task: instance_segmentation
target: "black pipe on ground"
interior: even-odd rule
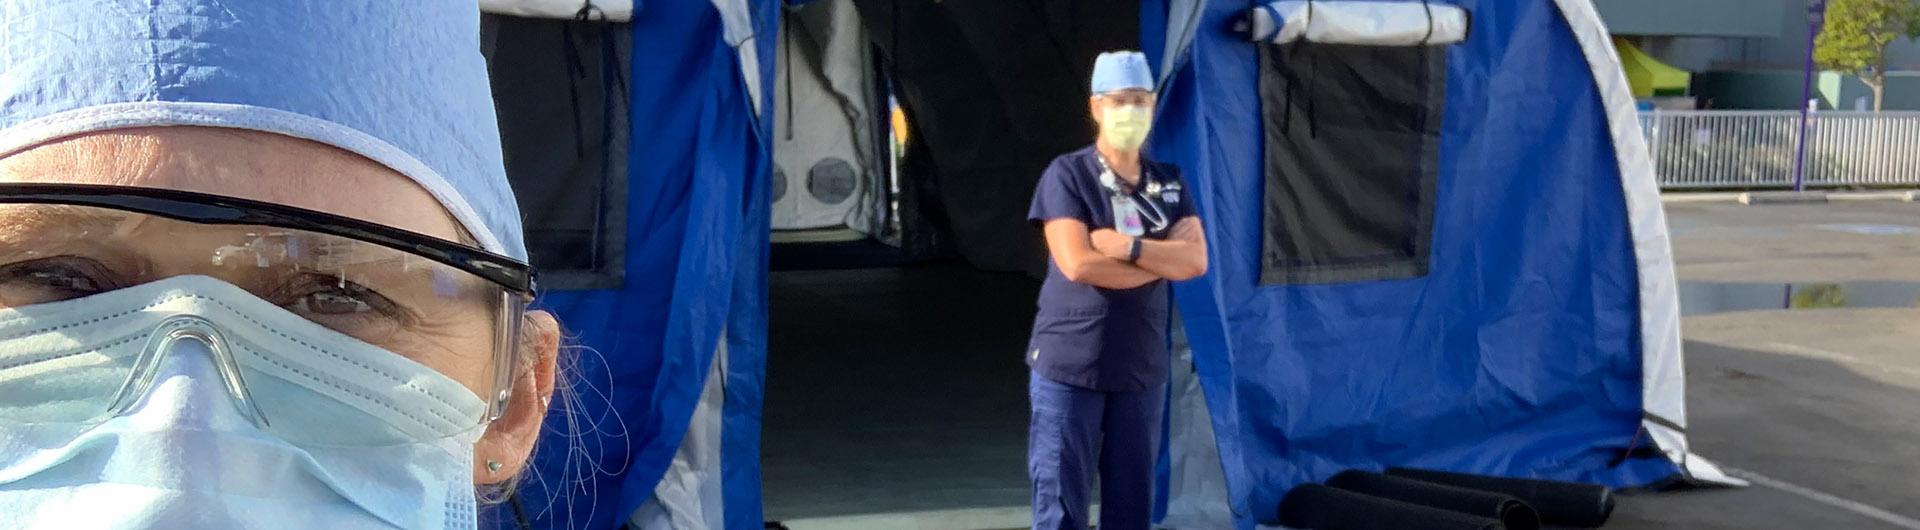
[[[1282,500],[1279,507],[1279,524],[1292,528],[1323,530],[1507,530],[1499,520],[1401,501],[1377,497],[1317,484],[1306,484],[1293,488]]]
[[[1500,493],[1513,496],[1532,507],[1538,513],[1542,523],[1548,525],[1596,528],[1605,524],[1615,507],[1611,489],[1601,485],[1529,479],[1508,478],[1406,468],[1388,468],[1388,475],[1465,488]]]
[[[1536,511],[1516,497],[1500,493],[1477,490],[1357,470],[1351,470],[1336,475],[1326,481],[1326,486],[1373,496],[1499,520],[1509,530],[1538,530],[1542,524]]]

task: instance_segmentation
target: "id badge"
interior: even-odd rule
[[[1119,195],[1112,195],[1111,200],[1115,223],[1115,229],[1122,234],[1133,237],[1139,237],[1145,234],[1144,224],[1139,211],[1133,201],[1127,197]]]

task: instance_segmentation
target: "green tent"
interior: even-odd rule
[[[1615,38],[1614,42],[1633,93],[1636,98],[1647,98],[1659,96],[1683,96],[1687,95],[1691,74],[1686,71],[1666,64],[1654,58],[1624,39]]]

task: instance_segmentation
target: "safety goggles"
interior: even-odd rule
[[[1097,96],[1111,106],[1150,106],[1154,100],[1154,93],[1149,91],[1133,89],[1102,93]]]
[[[244,413],[271,432],[282,426],[315,443],[372,444],[448,436],[488,423],[504,414],[515,372],[519,325],[534,291],[533,273],[526,263],[442,239],[321,212],[221,196],[145,188],[52,184],[0,184],[0,419],[19,423],[81,425],[105,421],[126,412],[152,384],[156,367],[171,344],[184,339],[204,342],[214,352],[232,397]],[[325,422],[370,414],[397,424],[392,439],[328,440]]]

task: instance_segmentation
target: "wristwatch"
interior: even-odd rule
[[[1127,262],[1130,263],[1137,263],[1141,256],[1143,246],[1140,238],[1134,236],[1131,240]]]

